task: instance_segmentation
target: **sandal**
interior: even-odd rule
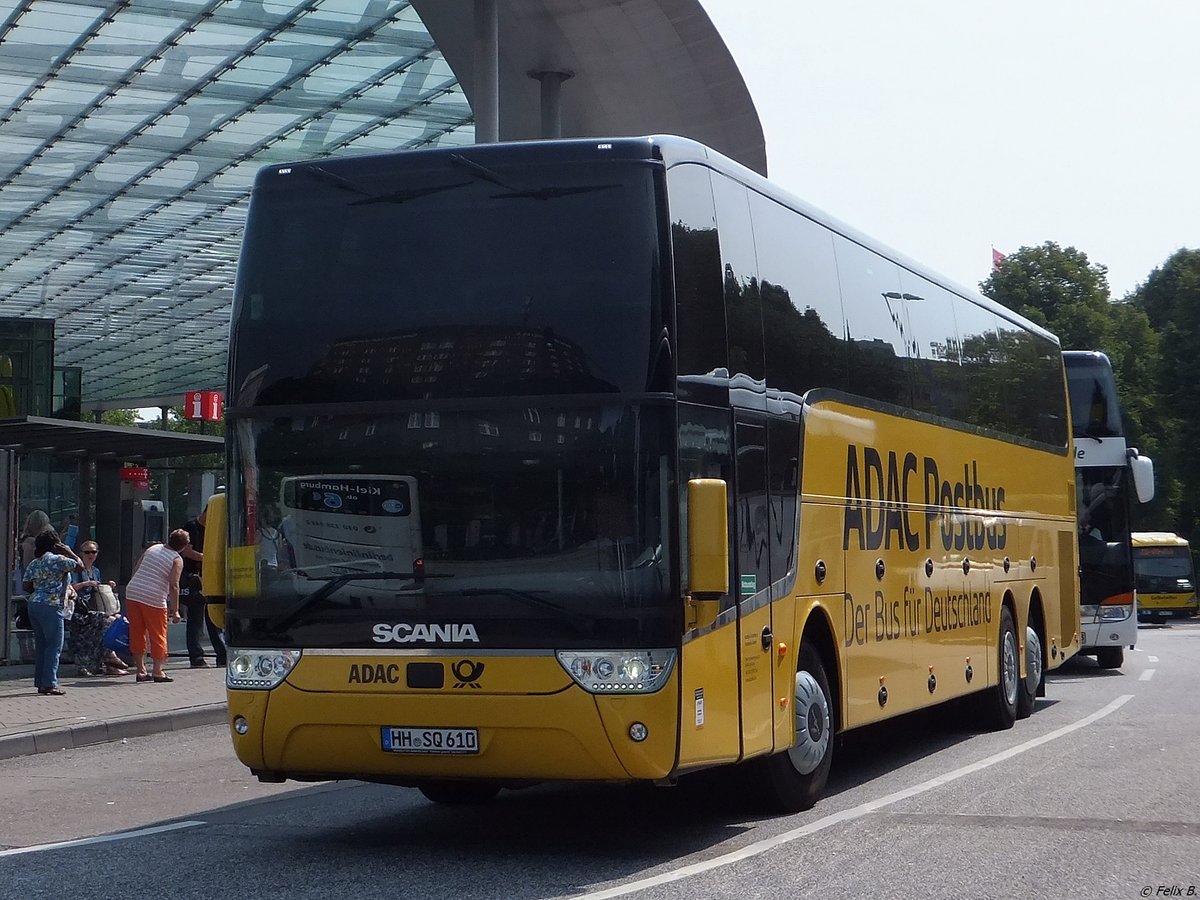
[[[152,676],[146,673],[139,673],[136,677],[136,681],[140,683],[144,682],[148,682],[152,680]]]
[[[156,683],[165,683],[172,682],[175,680],[170,676],[165,674],[161,676],[153,676],[152,680]]]
[[[53,688],[41,688],[37,691],[42,695],[51,695],[60,696],[65,695],[65,691],[59,688],[55,687]]]
[[[128,669],[112,666],[106,666],[104,671],[107,676],[122,676],[130,674]]]

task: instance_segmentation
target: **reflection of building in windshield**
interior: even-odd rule
[[[337,340],[301,381],[307,390],[337,391],[330,399],[362,399],[410,397],[456,397],[505,394],[552,394],[613,391],[615,386],[593,375],[583,349],[549,329],[466,327],[435,327],[381,336]],[[293,390],[302,387],[292,382]]]

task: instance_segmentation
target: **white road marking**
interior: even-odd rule
[[[171,824],[143,829],[69,841],[16,848],[0,851],[0,857],[13,856],[48,850],[97,844],[151,835],[204,825],[203,821],[184,821]]]
[[[1119,697],[1100,710],[1075,722],[969,765],[962,767],[919,784],[847,810],[824,817],[808,824],[709,860],[615,887],[576,896],[573,900],[603,900],[627,895],[642,890],[677,881],[756,856],[800,838],[842,823],[856,820],[885,807],[921,794],[992,766],[1090,725],[1114,712],[1134,697],[1127,694]]]
[[[1155,669],[1146,669],[1141,673],[1139,677],[1139,681],[1149,681],[1154,675],[1156,671]]]
[[[1153,655],[1149,655],[1148,657],[1148,661],[1152,663],[1156,663],[1160,661],[1158,657]]]

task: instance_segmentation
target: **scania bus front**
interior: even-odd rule
[[[669,773],[675,759],[678,699],[674,680],[682,615],[672,541],[673,414],[662,264],[661,176],[646,141],[606,145],[569,143],[512,151],[500,146],[302,163],[265,169],[255,184],[238,278],[230,350],[229,592],[225,626],[230,646],[229,697],[237,755],[264,779],[360,778],[420,786],[441,800],[485,794],[504,782],[550,778],[653,779]],[[379,532],[419,503],[419,535],[393,554]],[[342,513],[361,491],[394,492],[363,498],[363,516]],[[280,535],[282,546],[265,553],[262,534]]]

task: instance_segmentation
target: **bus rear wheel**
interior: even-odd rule
[[[1105,669],[1115,669],[1119,668],[1123,665],[1124,655],[1123,647],[1118,646],[1114,647],[1102,647],[1097,649],[1096,656],[1097,662],[1099,667]]]
[[[1000,613],[997,653],[998,684],[983,693],[979,699],[982,724],[993,730],[1004,730],[1012,727],[1017,717],[1018,697],[1022,690],[1018,661],[1019,654],[1013,617],[1007,606],[1002,606]]]
[[[433,780],[420,784],[419,789],[424,796],[432,802],[448,805],[467,805],[484,803],[494,799],[500,790],[499,786],[491,782],[479,781]]]
[[[767,805],[786,814],[810,809],[823,794],[832,763],[836,715],[833,696],[821,656],[809,645],[802,645],[794,689],[795,743],[791,748],[758,761],[760,767],[759,782],[765,790]]]
[[[1018,697],[1017,718],[1025,718],[1032,714],[1038,694],[1041,689],[1045,670],[1042,644],[1038,633],[1031,626],[1027,626],[1026,635],[1026,650],[1025,657],[1027,674],[1021,685]]]

